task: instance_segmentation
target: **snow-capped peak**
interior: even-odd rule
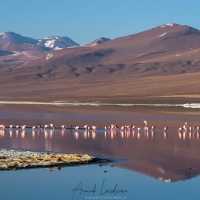
[[[175,25],[172,23],[168,23],[170,24],[166,24],[159,26],[163,28],[169,26],[171,27]]]
[[[5,32],[1,33],[0,32],[0,36],[3,38],[6,38],[7,36]]]
[[[52,39],[47,39],[44,45],[45,47],[54,48],[54,44],[56,40],[54,39],[50,40]]]
[[[67,37],[53,36],[49,36],[51,37],[46,37],[43,39],[38,40],[38,45],[42,46],[56,50],[73,46],[78,46],[78,44],[69,38]]]

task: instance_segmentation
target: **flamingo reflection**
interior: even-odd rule
[[[13,131],[11,130],[9,130],[9,135],[11,139],[13,136]]]
[[[23,140],[26,136],[26,130],[23,130],[21,133],[21,138],[23,138]]]
[[[34,139],[36,134],[35,130],[32,130],[32,136]]]
[[[4,128],[3,130],[0,130],[0,137],[4,137],[6,132]]]
[[[74,134],[75,139],[77,140],[79,138],[79,134],[78,131],[75,131]]]
[[[96,131],[94,130],[92,130],[92,138],[93,140],[96,139]]]

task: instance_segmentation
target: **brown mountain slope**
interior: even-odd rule
[[[77,47],[55,51],[46,57],[27,63],[17,68],[3,69],[0,75],[0,82],[3,87],[2,92],[2,96],[33,97],[38,97],[42,96],[58,98],[60,97],[83,96],[105,96],[122,95],[137,96],[162,95],[185,94],[194,94],[199,93],[200,52],[200,31],[191,27],[174,24],[169,24],[161,26],[136,34],[112,40],[100,45],[92,47]]]

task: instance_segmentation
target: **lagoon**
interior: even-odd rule
[[[101,165],[97,164],[69,167],[64,167],[59,170],[55,168],[49,169],[35,169],[11,171],[1,171],[1,199],[44,199],[52,200],[69,199],[152,199],[199,199],[200,192],[198,188],[200,183],[200,140],[199,133],[190,131],[178,133],[178,129],[186,120],[189,126],[200,126],[200,116],[196,113],[185,113],[143,112],[123,112],[123,110],[116,112],[99,111],[91,112],[66,111],[65,113],[51,110],[42,112],[38,112],[36,108],[31,107],[31,111],[25,112],[16,109],[12,112],[1,112],[0,119],[4,124],[25,122],[30,125],[38,123],[42,124],[53,122],[57,127],[64,123],[83,126],[82,125],[89,122],[98,126],[97,131],[86,132],[82,129],[77,131],[70,129],[64,131],[60,129],[50,130],[37,130],[33,131],[29,128],[24,131],[14,129],[10,130],[0,131],[0,148],[29,150],[71,153],[86,153],[97,156],[111,158],[113,162]],[[107,126],[112,123],[123,124],[134,124],[141,127],[140,132],[136,131],[119,131],[113,132],[108,130],[104,131],[104,125]],[[150,125],[155,125],[156,127],[154,132],[149,131],[148,133],[143,130],[144,125],[142,120],[147,120]],[[167,134],[162,133],[164,125],[169,127]]]

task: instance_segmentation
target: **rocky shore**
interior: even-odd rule
[[[53,167],[57,167],[75,165],[94,163],[103,162],[107,162],[108,160],[101,159],[91,156],[87,154],[81,155],[83,154],[64,154],[58,153],[38,152],[26,151],[12,150],[0,149],[0,170],[10,170],[25,169],[32,168]]]

